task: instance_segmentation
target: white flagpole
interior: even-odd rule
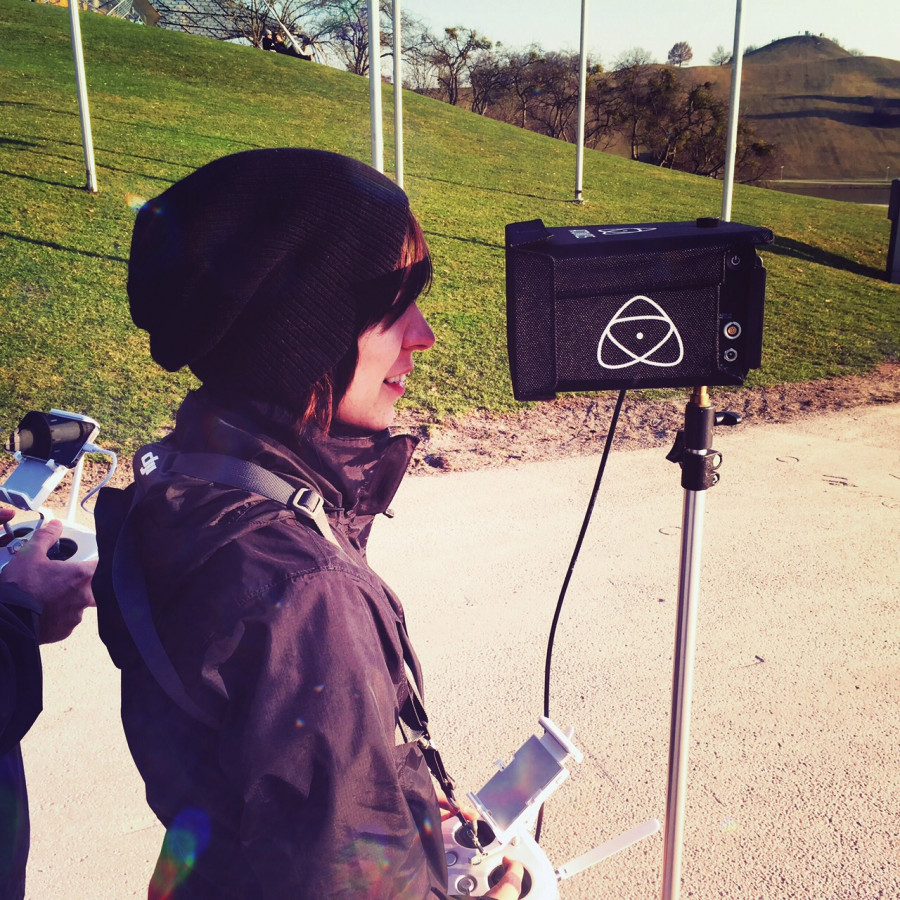
[[[368,17],[370,100],[372,148],[372,166],[379,172],[384,173],[381,89],[380,28],[380,11],[379,0],[369,0]]]
[[[92,193],[97,193],[98,189],[95,164],[85,75],[78,7],[78,0],[68,0],[71,29],[71,40],[74,60],[80,120],[86,172],[86,190]]]
[[[394,30],[393,45],[394,119],[395,161],[395,179],[398,186],[403,188],[404,184],[403,153],[403,121],[402,98],[402,52],[401,29],[401,0],[393,0],[393,26]]]
[[[584,142],[586,94],[586,69],[587,15],[588,0],[582,0],[581,19],[580,62],[578,132],[576,140],[576,167],[575,202],[582,203]]]
[[[742,70],[741,26],[742,10],[742,0],[736,0],[736,10],[733,53],[732,58],[732,79],[727,142],[726,151],[726,169],[724,177],[722,208],[721,217],[723,221],[731,221],[731,215],[739,113]]]

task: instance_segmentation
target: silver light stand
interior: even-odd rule
[[[665,819],[662,900],[678,900],[681,882],[681,864],[691,704],[703,521],[706,491],[720,480],[717,470],[721,464],[721,454],[711,448],[713,429],[716,424],[737,425],[741,418],[733,413],[716,414],[705,387],[696,387],[685,409],[685,425],[667,458],[681,465],[684,495],[679,591],[674,662],[666,814]]]

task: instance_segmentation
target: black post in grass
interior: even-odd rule
[[[892,223],[888,251],[886,272],[887,280],[891,283],[900,283],[900,178],[892,181],[888,210],[888,216]]]

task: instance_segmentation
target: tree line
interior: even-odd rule
[[[585,146],[602,150],[624,145],[632,159],[712,177],[724,174],[729,103],[709,81],[695,81],[681,66],[692,58],[691,46],[681,40],[669,52],[667,65],[657,65],[648,52],[638,47],[621,56],[607,72],[597,61],[587,63]],[[460,107],[561,140],[574,142],[577,135],[580,60],[579,54],[544,50],[537,45],[524,49],[509,49],[466,27],[448,27],[438,34],[404,12],[401,23],[404,87]],[[368,5],[364,0],[215,0],[232,23],[235,34],[260,47],[267,29],[282,29],[311,43],[320,58],[329,59],[357,75],[369,74]],[[751,125],[739,122],[735,178],[742,182],[756,182],[772,177],[777,169],[777,147],[755,135]],[[381,0],[381,56],[390,57],[393,52],[392,0]],[[728,65],[731,59],[719,48],[714,64]]]
[[[681,61],[664,66],[655,64],[647,52],[636,48],[620,58],[609,72],[588,60],[585,93],[585,146],[603,151],[623,144],[632,159],[705,176],[720,177],[725,169],[729,103],[710,81],[692,80],[688,71],[680,70]],[[577,139],[580,60],[578,53],[546,52],[536,46],[521,51],[496,47],[469,29],[447,28],[441,41],[429,40],[409,79],[411,88],[487,116],[569,142]],[[745,184],[773,178],[778,166],[776,145],[759,138],[747,121],[739,121],[734,177]],[[675,56],[687,61],[690,49],[684,43]]]

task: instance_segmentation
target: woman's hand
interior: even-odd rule
[[[518,900],[522,890],[522,880],[525,876],[525,867],[517,860],[504,855],[503,860],[504,873],[502,878],[484,895],[485,900]],[[441,822],[445,821],[457,815],[457,807],[450,802],[439,784],[435,784],[434,788],[438,798],[438,805],[441,809]],[[472,824],[473,829],[478,823],[478,812],[467,799],[458,804],[458,809]]]
[[[60,641],[67,637],[81,621],[84,609],[95,605],[91,589],[91,579],[97,562],[54,561],[48,558],[47,553],[60,538],[63,526],[61,522],[52,519],[36,531],[0,572],[0,581],[14,583],[23,591],[35,598],[41,608],[39,643],[44,644]],[[0,509],[0,525],[13,517],[13,510]]]
[[[482,896],[487,900],[519,900],[524,876],[524,867],[519,861],[503,857],[504,872],[503,877],[488,893]],[[457,809],[448,799],[439,785],[435,784],[435,788],[441,812],[442,821],[457,815]],[[476,809],[469,802],[465,801],[459,804],[459,810],[465,818],[471,822],[473,827],[477,827],[478,817]]]
[[[478,820],[478,815],[477,811],[465,797],[455,805],[449,800],[440,785],[434,782],[435,791],[438,799],[442,822],[457,816],[457,809],[469,821],[475,825]]]
[[[503,861],[505,869],[502,879],[483,897],[493,900],[519,900],[521,892],[524,874],[524,866],[519,862],[504,856]]]

